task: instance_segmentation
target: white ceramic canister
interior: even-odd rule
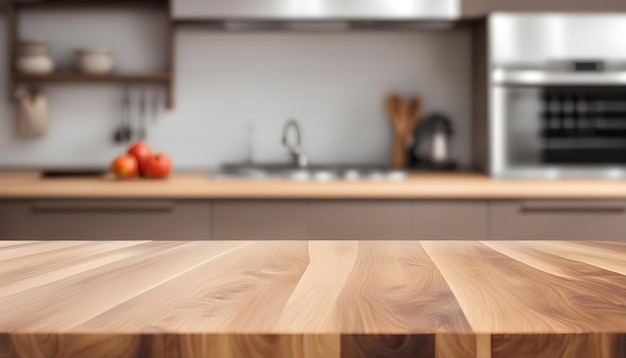
[[[31,40],[19,42],[16,48],[15,67],[18,72],[26,74],[46,74],[51,73],[54,69],[54,63],[49,53],[47,44],[43,41]]]

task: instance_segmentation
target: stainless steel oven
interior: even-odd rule
[[[488,171],[495,178],[626,178],[626,41],[626,14],[495,14],[488,20],[487,123],[489,147],[487,154]]]

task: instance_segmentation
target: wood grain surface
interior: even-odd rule
[[[54,178],[42,179],[39,172],[0,172],[0,198],[62,198],[66,199],[113,198],[232,199],[450,199],[454,200],[469,199],[626,199],[626,180],[534,180],[530,179],[494,180],[485,175],[476,173],[413,173],[404,181],[372,180],[340,180],[325,182],[314,181],[231,179],[212,179],[207,172],[175,172],[166,180],[141,180],[119,181],[110,176],[91,178]]]
[[[0,357],[407,357],[603,357],[626,357],[626,242],[465,241],[199,241],[195,242],[109,241],[0,241]]]

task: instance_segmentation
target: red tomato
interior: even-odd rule
[[[116,175],[118,179],[130,179],[135,178],[138,174],[138,163],[134,156],[127,154],[119,156],[111,163],[111,171]]]
[[[153,178],[166,178],[171,170],[172,166],[172,160],[167,154],[163,153],[157,153],[146,160],[145,164],[146,176]]]
[[[153,154],[151,148],[146,143],[142,141],[138,141],[129,147],[128,153],[135,157],[137,161],[140,175],[146,175],[145,167],[145,163]]]

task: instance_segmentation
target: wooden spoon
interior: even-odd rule
[[[388,113],[393,124],[395,133],[393,150],[392,165],[397,168],[402,168],[406,166],[406,150],[409,109],[407,104],[398,94],[392,94],[387,98],[386,103]]]
[[[411,99],[408,106],[408,111],[409,113],[407,121],[408,121],[407,126],[408,127],[406,141],[406,146],[410,145],[415,129],[419,123],[421,115],[421,111],[422,107],[420,98],[416,96]]]

